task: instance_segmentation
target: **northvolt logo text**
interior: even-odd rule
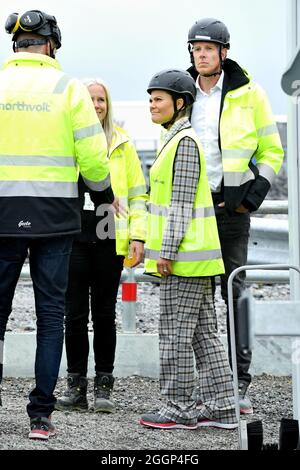
[[[19,102],[11,103],[1,103],[0,101],[0,110],[7,111],[11,111],[42,112],[50,112],[50,107],[49,103],[45,102],[44,102],[40,104],[33,104],[17,101]]]

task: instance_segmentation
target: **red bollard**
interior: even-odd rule
[[[135,281],[134,283],[125,281],[122,285],[122,301],[129,302],[136,302],[137,300],[137,284]]]
[[[136,320],[137,284],[135,280],[134,272],[134,268],[125,268],[127,273],[126,280],[122,284],[122,328],[124,332],[128,332],[133,333],[136,331]]]

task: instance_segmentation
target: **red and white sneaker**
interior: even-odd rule
[[[230,423],[214,420],[203,417],[202,418],[198,418],[198,422],[197,426],[200,427],[211,427],[224,429],[231,430],[235,429],[238,427],[238,423]]]
[[[51,415],[49,418],[45,417],[39,417],[31,418],[30,421],[30,425],[31,431],[30,431],[28,436],[30,439],[43,440],[48,440],[48,439],[56,434],[56,431],[54,426],[51,422]]]
[[[162,429],[180,429],[193,430],[197,429],[197,423],[195,424],[186,424],[178,423],[162,416],[159,412],[155,413],[151,413],[143,415],[140,420],[140,424],[144,426],[153,428]]]

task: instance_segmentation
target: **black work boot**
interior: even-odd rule
[[[88,382],[86,377],[82,376],[78,373],[69,373],[67,379],[67,388],[65,391],[63,396],[57,399],[55,406],[55,410],[66,411],[88,411],[87,392],[87,386]]]
[[[113,374],[96,372],[96,376],[94,379],[94,412],[103,412],[110,413],[114,411],[115,407],[114,403],[111,399],[111,395],[113,388],[114,383],[114,379]]]

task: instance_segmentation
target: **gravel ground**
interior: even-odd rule
[[[86,413],[53,412],[53,421],[57,428],[57,435],[46,442],[30,441],[27,436],[29,429],[29,421],[25,410],[28,392],[33,386],[32,379],[6,378],[3,383],[3,406],[0,410],[1,423],[0,436],[0,450],[12,450],[29,449],[44,450],[48,449],[67,450],[213,450],[233,450],[238,449],[238,434],[237,430],[232,431],[200,428],[194,431],[180,430],[158,430],[145,428],[138,424],[140,416],[159,405],[160,400],[157,380],[141,377],[134,376],[124,379],[116,379],[114,397],[117,407],[116,412],[110,415],[100,414],[95,414],[91,411]],[[255,377],[249,392],[256,412],[252,417],[248,417],[247,421],[262,419],[264,430],[264,444],[278,442],[279,425],[280,419],[292,417],[291,393],[291,378],[277,378],[265,375],[260,377]],[[65,384],[64,379],[59,379],[57,390],[61,394]],[[92,405],[92,382],[90,382],[89,400]]]

